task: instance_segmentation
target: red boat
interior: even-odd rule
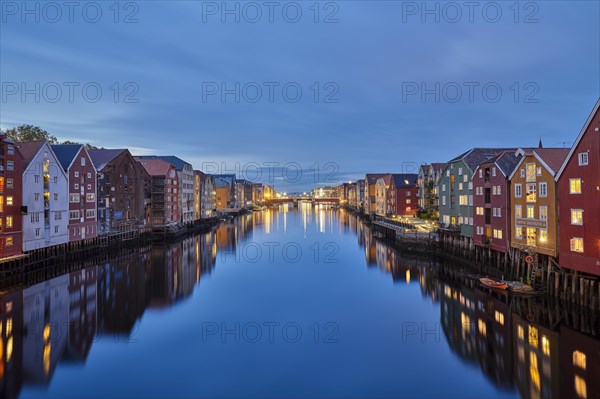
[[[496,289],[505,290],[508,288],[508,284],[504,282],[487,278],[480,278],[479,281],[485,286]]]

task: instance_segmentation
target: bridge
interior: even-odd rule
[[[273,198],[265,200],[266,203],[271,204],[291,203],[304,202],[320,203],[339,204],[339,198],[313,198],[309,196],[299,196],[297,197]]]

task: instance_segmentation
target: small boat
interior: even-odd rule
[[[508,288],[508,284],[505,282],[492,279],[488,278],[480,278],[479,281],[484,285],[490,288],[505,290]]]
[[[522,293],[524,294],[535,293],[535,289],[529,285],[527,284],[516,281],[511,281],[513,282],[507,282],[510,291],[516,293]]]

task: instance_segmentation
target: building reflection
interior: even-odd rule
[[[340,217],[340,224],[345,231],[354,231],[350,226],[356,226],[359,247],[365,248],[365,262],[368,267],[376,266],[390,275],[394,282],[411,283],[418,280],[422,295],[440,303],[440,316],[443,332],[450,349],[465,362],[478,366],[482,373],[499,388],[508,390],[516,389],[523,398],[600,398],[600,329],[600,314],[596,311],[570,310],[566,304],[551,303],[546,298],[509,296],[480,288],[476,282],[467,283],[459,277],[460,266],[446,264],[442,261],[406,254],[373,237],[368,226],[359,219],[354,222],[350,221],[356,216],[351,215],[347,218]]]

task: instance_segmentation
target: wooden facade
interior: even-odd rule
[[[561,267],[598,276],[600,272],[600,117],[600,99],[593,110],[576,140],[565,162],[557,175],[558,199],[560,227],[559,249],[560,253],[559,262]]]

